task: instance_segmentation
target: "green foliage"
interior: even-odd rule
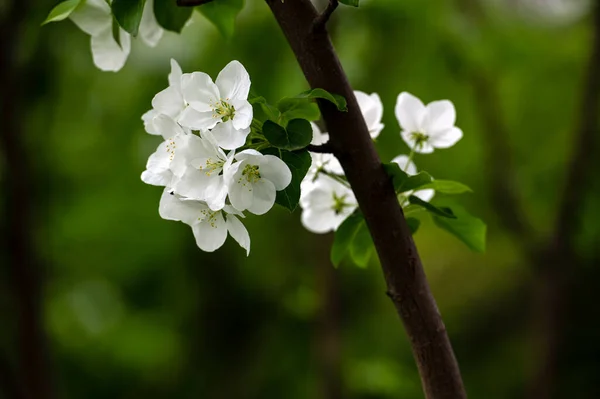
[[[113,0],[111,4],[112,13],[122,28],[133,36],[137,36],[145,3],[146,0]]]
[[[406,222],[410,230],[412,235],[414,235],[417,231],[420,226],[420,220],[416,218],[412,217],[407,217],[406,220]]]
[[[244,4],[244,0],[216,0],[197,7],[195,8],[213,23],[224,37],[228,38],[232,37],[235,29],[235,20],[238,14],[243,8]]]
[[[359,225],[350,246],[350,254],[353,261],[356,265],[363,268],[367,266],[372,255],[375,250],[373,242],[368,228],[364,219]]]
[[[486,226],[484,222],[468,213],[464,207],[456,204],[452,204],[452,212],[455,217],[451,219],[450,218],[433,215],[433,219],[436,225],[454,235],[474,251],[479,252],[485,252],[486,242]],[[436,200],[435,203],[442,209],[450,209],[443,206],[449,203],[443,200]]]
[[[425,189],[434,189],[436,192],[446,194],[460,194],[473,191],[469,187],[461,183],[455,181],[447,180],[433,180],[432,182],[419,187],[420,190]]]
[[[408,198],[410,204],[419,206],[423,208],[433,214],[436,215],[447,218],[451,218],[455,219],[456,217],[449,208],[439,208],[426,201],[425,201],[418,197],[414,195],[410,195]]]
[[[336,268],[346,256],[350,255],[351,260],[360,267],[366,267],[375,249],[371,236],[361,211],[357,210],[347,218],[344,221],[338,228],[335,233],[334,241],[331,249],[330,260]]]
[[[249,103],[253,106],[254,118],[264,123],[267,120],[275,121],[276,122],[280,120],[281,115],[279,110],[275,107],[267,102],[265,98],[261,96],[257,96],[249,99]]]
[[[171,0],[154,0],[154,13],[158,23],[166,30],[172,31],[178,33],[180,33],[193,12],[193,7],[178,7],[175,1]]]
[[[320,112],[317,104],[308,99],[290,98],[282,98],[277,104],[277,108],[281,113],[281,120],[284,125],[286,121],[298,118],[313,121],[320,119]]]
[[[52,9],[47,17],[42,24],[43,25],[51,22],[55,22],[63,20],[69,17],[69,16],[77,7],[80,4],[81,0],[68,0],[62,2],[58,4]]]
[[[401,193],[412,190],[419,189],[426,185],[431,184],[433,180],[431,176],[426,172],[421,172],[416,175],[410,176],[399,168],[400,167],[396,162],[388,163],[382,165],[392,180],[394,187],[396,193]]]
[[[359,0],[339,0],[339,2],[345,5],[356,7],[360,6],[359,5]]]
[[[323,89],[318,88],[314,89],[308,90],[292,97],[286,97],[281,100],[278,104],[283,104],[289,107],[294,101],[309,100],[324,99],[334,104],[341,111],[347,111],[347,103],[344,97],[337,94],[333,94]]]
[[[283,190],[276,192],[276,203],[286,208],[292,212],[295,210],[298,205],[300,197],[300,185],[307,172],[310,167],[312,159],[308,151],[304,149],[297,151],[289,151],[276,148],[266,148],[262,153],[276,156],[283,160],[290,169],[292,176],[291,183]]]
[[[275,147],[291,151],[305,148],[312,141],[312,129],[309,122],[304,119],[293,119],[288,124],[286,128],[285,128],[270,120],[265,121],[263,125],[262,131],[266,139]]]

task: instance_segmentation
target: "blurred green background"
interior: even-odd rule
[[[386,293],[381,271],[375,259],[366,270],[347,264],[335,270],[328,261],[332,235],[312,235],[300,226],[299,211],[291,214],[278,206],[262,218],[251,215],[245,221],[253,242],[249,258],[230,237],[224,247],[212,254],[200,252],[187,225],[160,219],[157,210],[162,188],[144,185],[139,177],[159,140],[145,133],[140,117],[149,108],[153,95],[167,86],[170,57],[177,59],[185,72],[204,71],[214,76],[229,60],[238,59],[248,68],[254,89],[272,101],[309,88],[265,2],[249,0],[239,16],[234,37],[228,41],[199,13],[180,36],[167,32],[155,50],[135,41],[127,64],[118,74],[100,72],[92,63],[88,37],[68,21],[39,27],[54,2],[49,0],[31,3],[20,29],[6,39],[18,43],[16,60],[19,135],[26,157],[13,165],[0,157],[3,250],[0,254],[0,397],[12,399],[11,387],[34,371],[23,366],[23,355],[31,346],[19,320],[27,310],[16,269],[25,266],[11,256],[13,205],[6,196],[20,197],[8,183],[15,167],[29,171],[26,179],[29,251],[40,281],[40,316],[47,354],[48,398],[323,398],[423,398],[419,378],[403,328]],[[459,200],[488,224],[488,252],[478,255],[427,220],[415,237],[433,291],[446,324],[471,398],[600,398],[600,322],[597,301],[600,186],[594,179],[587,180],[571,216],[576,223],[570,256],[554,268],[541,256],[554,234],[556,210],[564,193],[565,177],[577,140],[593,26],[589,11],[567,15],[541,1],[413,0],[363,0],[361,8],[339,7],[329,31],[354,89],[381,94],[385,127],[376,145],[384,162],[409,151],[401,139],[393,110],[397,94],[407,90],[427,102],[445,98],[454,101],[464,137],[455,147],[414,158],[417,165],[437,178],[463,181],[475,190]],[[0,1],[0,13],[6,12],[8,1]],[[0,87],[0,96],[12,95]]]

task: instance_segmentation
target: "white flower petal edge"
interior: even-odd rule
[[[409,175],[417,175],[417,170],[416,165],[410,160],[409,156],[405,155],[400,155],[391,160],[398,164],[403,171]],[[414,191],[409,191],[402,194],[406,198],[411,195],[415,195],[424,201],[429,202],[433,197],[436,191],[432,189],[425,189],[412,192]],[[406,204],[402,204],[403,206]]]
[[[381,122],[383,115],[383,105],[379,96],[376,92],[369,95],[361,91],[354,91],[358,104],[370,134],[373,139],[377,138],[384,127],[385,126]]]
[[[142,17],[140,22],[139,31],[139,36],[147,45],[151,47],[155,47],[163,36],[164,31],[157,21],[154,12],[153,5],[155,0],[146,0],[143,11]]]

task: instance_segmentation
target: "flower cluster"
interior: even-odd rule
[[[312,165],[302,183],[300,204],[303,210],[301,220],[306,229],[315,233],[325,233],[336,230],[347,217],[355,211],[358,205],[355,197],[343,174],[343,170],[338,160],[331,154],[311,153]],[[462,131],[455,126],[456,113],[453,104],[447,100],[432,102],[425,106],[417,97],[403,91],[398,97],[395,108],[395,114],[401,129],[401,136],[411,150],[410,155],[399,155],[392,160],[408,175],[417,175],[417,169],[412,160],[415,153],[431,153],[436,148],[449,148],[462,138]],[[376,138],[384,127],[381,122],[383,107],[378,95],[374,93],[370,95],[360,92],[354,93],[372,138]],[[425,189],[414,192],[410,191],[397,194],[402,207],[408,205],[408,196],[414,195],[425,201],[430,201],[434,195],[434,189]],[[328,139],[327,133],[322,133],[318,127],[313,124],[313,144],[324,144]]]
[[[247,72],[239,61],[232,61],[221,71],[214,83],[210,76],[201,72],[183,73],[176,61],[171,60],[171,72],[168,78],[169,86],[154,97],[152,101],[153,108],[142,116],[147,133],[161,136],[164,140],[149,158],[146,168],[141,177],[145,183],[165,187],[158,210],[163,219],[180,221],[191,226],[199,249],[213,251],[221,247],[229,233],[249,254],[250,242],[248,233],[239,218],[244,218],[244,211],[258,215],[262,215],[271,209],[275,202],[276,192],[287,187],[291,181],[291,171],[282,160],[272,155],[264,155],[254,149],[244,148],[253,117],[253,111],[248,99],[251,81]]]

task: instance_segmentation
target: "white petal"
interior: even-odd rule
[[[249,75],[243,66],[239,61],[234,60],[227,64],[219,74],[216,80],[216,84],[218,87],[222,99],[229,99],[231,100],[236,99],[247,100],[251,84]]]
[[[426,154],[434,152],[434,148],[429,142],[430,139],[426,141],[421,143],[417,148],[416,142],[413,136],[412,132],[402,131],[401,136],[406,143],[408,147],[416,153]]]
[[[302,211],[301,220],[304,227],[311,232],[318,234],[326,233],[332,231],[339,225],[335,213],[331,210],[306,209]]]
[[[235,158],[238,160],[253,160],[250,162],[260,162],[260,160],[264,155],[259,152],[259,151],[252,149],[246,149],[236,154]],[[254,159],[254,157],[258,157],[258,159]]]
[[[139,35],[146,44],[151,47],[155,47],[156,45],[162,37],[164,32],[162,28],[158,23],[154,14],[153,5],[154,0],[146,0],[143,11],[142,16],[140,23],[139,30]]]
[[[220,210],[225,207],[225,202],[228,192],[228,188],[224,181],[223,175],[211,180],[205,191],[205,200],[210,209],[214,211]]]
[[[229,213],[226,217],[226,223],[229,234],[235,239],[242,248],[246,249],[247,255],[248,256],[250,252],[250,238],[247,230],[245,227],[237,217]]]
[[[456,113],[453,103],[447,100],[443,100],[441,101],[435,101],[428,104],[426,108],[427,112],[423,122],[423,128],[425,133],[431,136],[436,134],[438,132],[448,130],[454,126],[456,118]]]
[[[354,91],[358,104],[372,138],[376,138],[384,127],[381,121],[383,114],[383,106],[380,98],[377,93],[373,93],[370,95],[360,91]]]
[[[105,0],[89,0],[85,1],[81,1],[77,8],[68,17],[84,32],[92,36],[97,35],[104,31],[108,28],[112,29],[112,19],[110,7]]]
[[[192,167],[187,167],[185,172],[177,182],[173,185],[173,189],[179,194],[188,198],[205,201],[206,196],[205,192],[207,187],[211,184],[211,180],[218,179],[219,175],[212,176],[208,176],[201,171]]]
[[[151,109],[142,115],[141,119],[143,120],[145,130],[150,134],[155,135],[159,135],[161,134],[156,131],[152,122],[153,118],[158,115],[157,111],[153,109]]]
[[[158,114],[153,120],[153,124],[156,131],[160,134],[166,139],[172,138],[179,134],[185,134],[181,126],[170,117],[164,114]]]
[[[104,71],[118,71],[122,68],[126,61],[130,51],[130,35],[124,30],[120,28],[120,46],[115,40],[112,32],[112,28],[109,26],[104,30],[97,34],[92,36],[91,41],[91,47],[94,63],[98,68]]]
[[[239,130],[235,128],[231,120],[223,123],[217,123],[211,131],[218,145],[222,148],[228,150],[234,150],[244,145],[247,137],[250,132],[250,128],[243,129]]]
[[[435,193],[435,189],[425,189],[423,190],[418,190],[412,194],[416,196],[424,201],[429,202],[433,197]]]
[[[259,172],[262,178],[266,179],[273,183],[274,187],[278,191],[285,189],[290,184],[292,176],[289,167],[282,160],[275,156],[271,155],[265,155],[261,163],[260,162]]]
[[[339,175],[344,175],[344,172],[342,167],[338,159],[332,154],[324,154],[323,160],[324,164],[324,169],[329,172],[332,173]]]
[[[426,109],[423,103],[416,97],[406,92],[399,93],[395,107],[395,114],[398,121],[403,130],[410,132],[419,132],[421,129],[422,122],[426,112]]]
[[[181,201],[178,196],[174,194],[171,194],[171,188],[165,188],[161,197],[159,207],[159,213],[162,218],[168,220],[181,221],[190,225],[195,223],[198,217],[202,215],[201,212],[206,206],[202,207],[200,203],[193,201]]]
[[[165,114],[176,120],[185,107],[181,93],[174,87],[170,86],[156,94],[152,100],[152,105],[155,110],[159,113]]]
[[[210,129],[214,127],[218,121],[218,119],[214,118],[212,112],[199,112],[194,109],[191,106],[184,109],[179,116],[178,121],[182,126],[187,127],[194,130],[201,130]]]
[[[248,101],[244,100],[233,100],[229,103],[234,106],[235,114],[233,120],[232,119],[234,128],[239,130],[249,128],[252,121],[253,115],[253,111],[252,107]]]
[[[221,212],[217,212],[210,219],[206,219],[192,226],[193,233],[198,247],[204,251],[208,252],[212,252],[221,247],[225,242],[227,235],[227,228]]]
[[[145,183],[150,185],[159,186],[163,186],[163,187],[171,185],[171,183],[173,178],[172,173],[168,170],[164,171],[160,173],[156,173],[146,170],[141,174],[141,180]]]
[[[415,165],[412,161],[410,161],[408,156],[406,155],[400,155],[396,157],[390,161],[396,163],[400,166],[400,169],[409,175],[414,175],[417,173],[417,169]]]
[[[243,168],[247,165],[245,161],[232,164],[225,172],[223,176],[228,187],[229,199],[233,207],[240,211],[246,210],[252,205],[253,187],[242,174]]]
[[[258,215],[264,214],[270,210],[274,204],[275,200],[276,194],[275,186],[268,180],[260,178],[260,180],[252,185],[253,190],[252,191],[252,201],[251,205],[247,208],[249,212]]]
[[[183,73],[181,68],[175,59],[171,59],[170,61],[171,69],[170,73],[168,77],[169,86],[172,87],[178,91],[181,92],[181,78]]]
[[[163,141],[157,148],[155,152],[149,156],[147,163],[146,169],[154,173],[160,173],[169,169],[170,159],[170,152],[167,147],[169,143],[167,141]]]
[[[312,129],[313,136],[310,144],[317,145],[323,144],[328,141],[329,137],[327,133],[322,133],[318,126],[313,122],[310,122]]]
[[[454,127],[444,131],[438,132],[434,135],[430,136],[428,141],[433,147],[440,148],[448,148],[452,146],[460,140],[463,136],[462,130],[456,127]]]
[[[202,112],[212,112],[214,107],[220,99],[219,90],[208,74],[201,72],[194,72],[190,74],[183,74],[181,78],[181,88],[183,96],[186,102],[197,111]]]

